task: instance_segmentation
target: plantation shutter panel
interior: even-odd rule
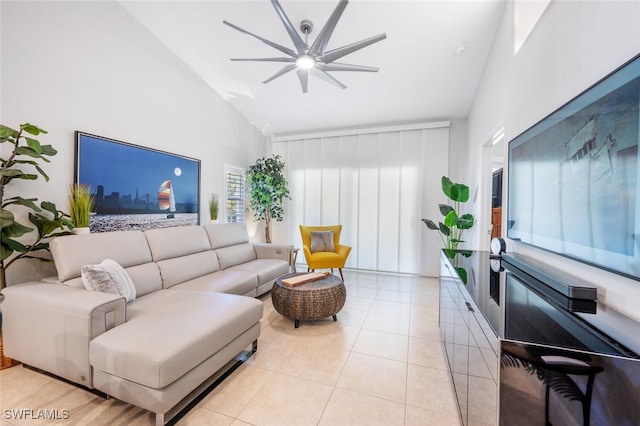
[[[245,209],[244,202],[244,170],[235,168],[229,168],[226,172],[226,221],[230,223],[244,223],[244,213]]]

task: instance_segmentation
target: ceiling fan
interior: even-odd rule
[[[386,32],[333,50],[326,51],[327,45],[340,17],[348,4],[348,0],[340,0],[335,9],[313,43],[310,47],[307,39],[313,28],[313,23],[306,19],[301,22],[300,29],[304,35],[305,39],[297,32],[277,0],[270,0],[284,25],[295,47],[295,51],[286,47],[263,38],[226,21],[226,19],[223,23],[243,33],[255,38],[289,56],[287,57],[251,58],[230,58],[234,61],[282,62],[288,64],[262,83],[267,83],[295,69],[304,93],[308,91],[308,79],[310,74],[320,78],[343,89],[347,87],[328,73],[328,71],[344,71],[377,72],[380,68],[339,63],[333,61],[386,38]]]

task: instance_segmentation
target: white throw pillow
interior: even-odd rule
[[[136,290],[130,277],[124,268],[115,261],[110,259],[106,259],[99,264],[95,265],[86,265],[81,268],[81,275],[84,286],[89,290],[92,290],[124,296],[127,302],[133,301],[136,297]]]
[[[311,244],[310,251],[311,253],[320,252],[335,252],[334,242],[333,241],[334,235],[333,231],[311,231]]]

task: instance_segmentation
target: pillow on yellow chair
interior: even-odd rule
[[[333,231],[311,231],[311,245],[310,249],[311,253],[320,252],[335,252],[335,249],[333,241],[334,235]]]

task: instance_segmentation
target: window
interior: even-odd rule
[[[226,169],[225,183],[226,181],[226,222],[233,223],[244,223],[244,213],[245,209],[244,202],[244,169],[227,166]]]

